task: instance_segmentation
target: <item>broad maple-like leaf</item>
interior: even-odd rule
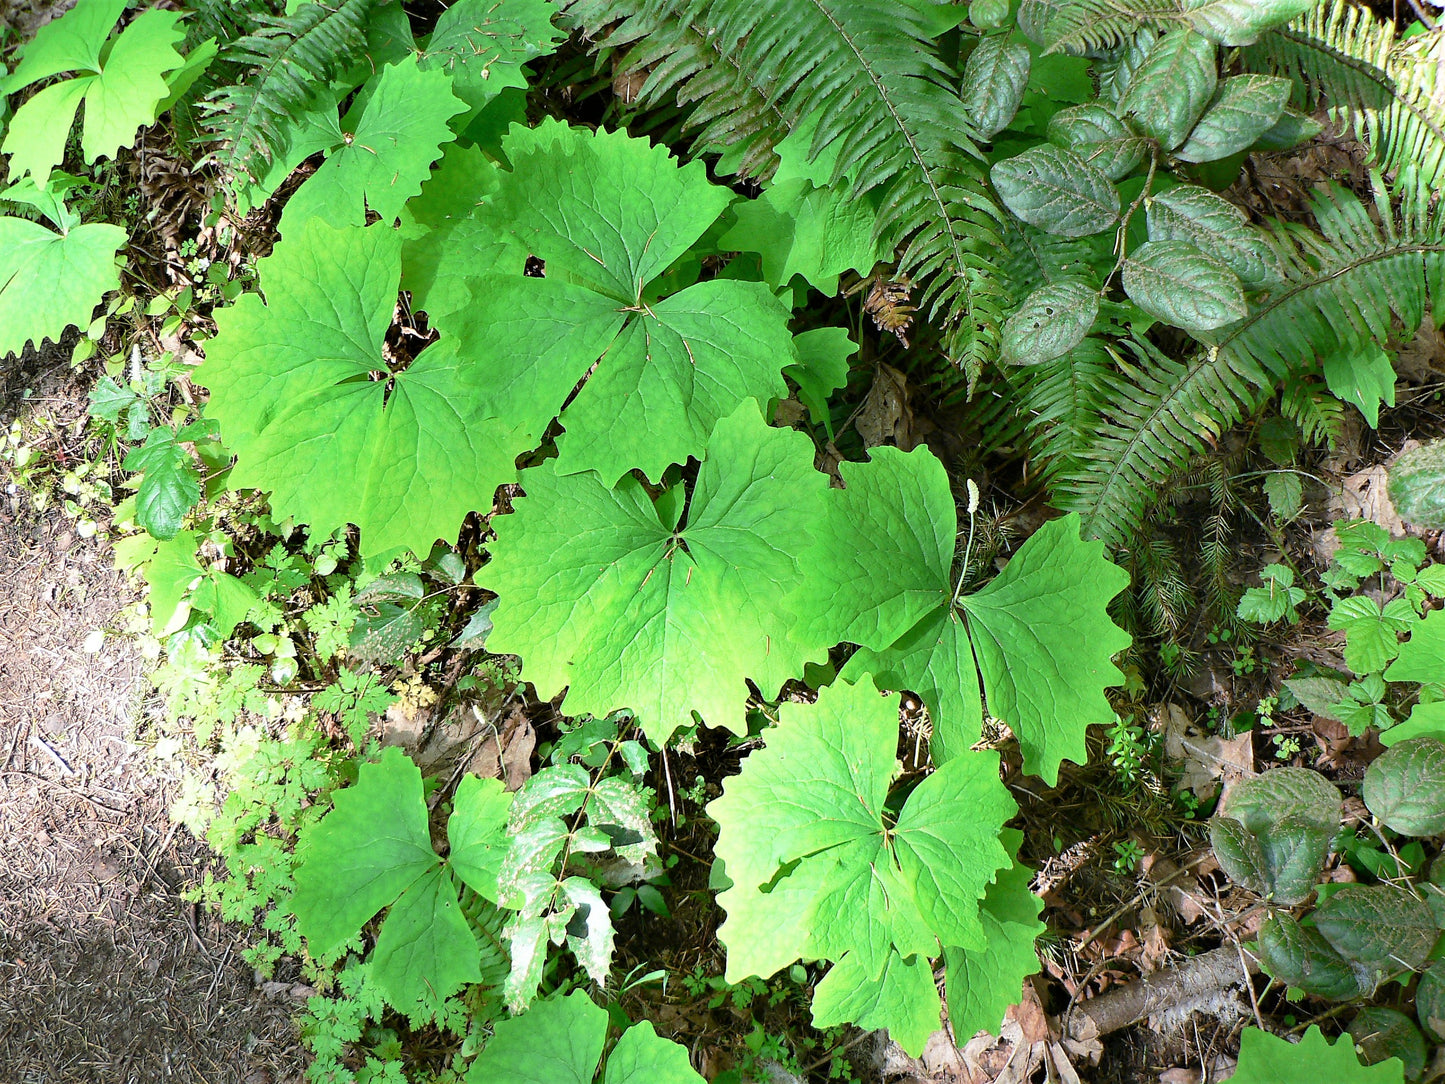
[[[707,811],[721,827],[715,851],[731,884],[717,899],[728,916],[718,933],[728,951],[726,978],[734,982],[750,974],[768,975],[798,957],[837,960],[844,974],[820,991],[822,1018],[837,1022],[865,1012],[870,1025],[896,1027],[916,1050],[938,1025],[938,996],[930,981],[920,1008],[916,967],[931,976],[929,960],[951,945],[981,950],[988,944],[980,907],[991,882],[1011,862],[998,834],[1017,807],[999,779],[997,753],[972,751],[950,760],[912,789],[895,820],[884,811],[896,765],[898,697],[881,697],[871,686],[840,683],[824,690],[814,706],[783,705],[779,726],[767,732],[765,749],[751,754]]]
[[[19,352],[31,341],[37,346],[47,338],[58,342],[68,326],[89,324],[94,308],[108,291],[120,288],[115,255],[127,240],[127,233],[118,226],[97,223],[75,226],[60,235],[31,220],[0,216],[0,357]]]
[[[837,294],[839,273],[852,269],[866,274],[885,255],[873,237],[879,199],[876,188],[856,199],[849,184],[836,183],[833,174],[842,140],[835,140],[810,158],[818,117],[813,115],[775,146],[781,164],[761,196],[736,206],[736,222],[720,240],[721,247],[760,253],[764,279],[775,288],[787,286],[798,275],[825,295]]]
[[[457,0],[440,15],[420,60],[424,69],[444,71],[452,77],[456,94],[466,105],[469,114],[459,124],[459,130],[506,88],[526,89],[525,63],[551,53],[567,37],[550,22],[558,7],[546,0]]]
[[[944,760],[976,742],[982,722],[979,675],[989,714],[1008,724],[1020,741],[1025,769],[1053,783],[1062,759],[1083,762],[1087,726],[1114,718],[1103,690],[1123,680],[1112,659],[1130,640],[1107,616],[1107,604],[1127,583],[1127,574],[1104,558],[1101,543],[1080,541],[1077,516],[1071,515],[1045,525],[1022,546],[999,577],[952,605],[957,512],[944,468],[925,447],[908,453],[880,446],[869,463],[841,465],[846,490],[830,494],[829,512],[806,559],[810,577],[802,590],[827,605],[793,604],[808,615],[803,640],[844,640],[862,645],[843,672],[847,681],[872,673],[882,688],[911,690],[922,696],[934,721],[934,761]]]
[[[535,441],[581,380],[588,380],[560,417],[566,432],[558,441],[559,472],[597,471],[609,485],[634,467],[656,480],[668,466],[702,454],[713,427],[749,397],[763,401],[788,394],[780,370],[798,360],[787,326],[788,312],[763,284],[717,280],[698,283],[660,300],[649,288],[699,238],[733,197],[728,190],[710,183],[700,161],[679,168],[664,148],[621,133],[587,132],[549,120],[535,129],[513,128],[504,148],[513,165],[482,214],[499,235],[516,239],[515,275],[479,278],[473,303],[462,316],[477,341],[493,345],[487,366],[493,413],[514,420]],[[523,252],[544,260],[546,278],[523,277]]]
[[[322,537],[352,521],[360,528],[362,553],[371,557],[406,547],[425,554],[438,537],[452,537],[469,510],[489,507],[494,487],[514,478],[514,457],[528,446],[489,405],[470,343],[439,319],[442,338],[402,370],[393,372],[382,351],[397,299],[401,238],[385,225],[336,229],[314,219],[257,265],[266,301],[251,293],[214,315],[219,329],[195,378],[211,390],[209,414],[218,420],[227,446],[238,455],[231,486],[269,490],[274,514],[294,517]]]
[[[466,1084],[592,1084],[604,1051],[609,1015],[580,990],[567,995],[537,1002],[524,1014],[496,1023],[494,1034],[468,1072]],[[628,1027],[609,1054],[602,1084],[703,1084],[703,1078],[691,1068],[685,1046],[657,1036],[650,1021]]]
[[[1044,904],[1029,888],[1033,871],[1015,861],[988,889],[980,911],[987,943],[982,949],[947,948],[946,953],[946,992],[950,1025],[959,1037],[985,1030],[996,1034],[1007,1010],[1021,1001],[1024,980],[1039,970],[1039,959],[1033,944],[1047,926],[1037,918]],[[1015,859],[1023,834],[1008,828],[1000,835],[1008,851]]]
[[[153,10],[140,14],[110,43],[109,32],[126,7],[125,0],[80,0],[70,12],[41,28],[23,51],[21,62],[10,76],[0,82],[0,94],[10,94],[40,80],[69,71],[77,76],[42,89],[16,111],[0,151],[11,156],[8,176],[14,181],[28,172],[43,189],[54,166],[60,162],[77,109],[85,102],[81,149],[89,164],[134,143],[138,129],[155,121],[157,107],[170,93],[164,74],[180,67],[184,60],[173,46],[184,38],[179,13]]]
[[[800,671],[808,653],[786,634],[791,622],[780,602],[803,578],[797,555],[821,511],[827,480],[813,468],[813,445],[803,433],[767,427],[755,402],[748,401],[716,426],[690,497],[685,522],[677,522],[683,506],[676,488],[653,500],[635,477],[625,476],[615,487],[594,472],[563,474],[555,461],[522,473],[525,497],[515,502],[514,515],[493,519],[497,539],[478,581],[499,595],[488,650],[523,656],[523,675],[547,698],[566,687],[566,714],[602,716],[629,707],[648,736],[659,746],[696,711],[708,725],[744,732],[749,677],[770,694]]]
[[[407,201],[419,193],[444,145],[456,138],[447,122],[467,107],[451,93],[451,78],[442,71],[422,71],[415,55],[385,68],[376,79],[375,88],[358,112],[355,108],[340,122],[331,111],[326,160],[289,200],[280,226],[283,236],[316,216],[336,224],[365,225],[367,209],[377,212],[384,224],[395,221]]]
[[[458,789],[447,830],[453,858],[447,865],[433,852],[420,771],[397,747],[387,747],[378,762],[361,765],[356,785],[337,792],[331,812],[304,830],[298,843],[299,862],[291,908],[313,955],[323,957],[346,945],[380,909],[391,907],[378,933],[372,974],[391,1005],[412,1015],[435,1013],[443,1000],[466,983],[481,980],[478,944],[458,904],[454,873],[487,899],[496,901],[495,868],[506,845],[505,827],[511,799],[498,780],[473,780]]]
[[[1318,1026],[1310,1026],[1297,1045],[1251,1026],[1243,1029],[1238,1069],[1230,1080],[1235,1084],[1291,1084],[1308,1081],[1327,1081],[1331,1084],[1404,1084],[1403,1064],[1398,1058],[1391,1058],[1377,1065],[1365,1066],[1360,1063],[1351,1037],[1343,1036],[1333,1042],[1325,1038]]]

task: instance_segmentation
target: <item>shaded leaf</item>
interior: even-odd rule
[[[1123,285],[1130,298],[1147,312],[1173,325],[1196,332],[1214,329],[1243,318],[1248,312],[1239,277],[1223,263],[1205,254],[1191,243],[1177,240],[1151,241],[1139,247],[1124,264]]]
[[[1073,152],[1050,144],[1043,144],[994,165],[991,174],[994,185],[1008,209],[1025,222],[1062,237],[1082,237],[1110,228],[1118,218],[1119,194],[1106,174]]]

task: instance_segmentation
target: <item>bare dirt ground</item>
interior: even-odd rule
[[[76,538],[63,514],[35,515],[0,470],[0,1084],[160,1084],[288,1084],[301,1078],[302,1057],[287,1001],[266,1001],[240,954],[245,939],[180,894],[200,879],[207,850],[166,818],[170,784],[148,769],[145,750],[133,741],[133,720],[145,687],[140,658],[127,642],[110,636],[99,654],[83,650],[86,633],[107,627],[135,594],[98,545]],[[22,368],[0,361],[0,424],[9,427],[22,385],[36,385],[29,409],[54,410],[79,418],[85,397],[68,382],[65,366],[37,365],[33,354]]]

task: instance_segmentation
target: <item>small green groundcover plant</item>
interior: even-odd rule
[[[1155,487],[1277,395],[1282,448],[1333,436],[1344,403],[1375,424],[1394,387],[1386,332],[1420,327],[1445,269],[1445,220],[1428,197],[1445,175],[1445,151],[1422,47],[1344,0],[1155,4],[716,0],[459,0],[432,21],[392,0],[197,2],[191,15],[84,0],[21,46],[3,84],[8,215],[0,218],[0,353],[93,325],[94,305],[118,287],[125,228],[78,213],[86,178],[160,116],[204,149],[218,179],[210,225],[268,206],[278,227],[269,254],[214,288],[195,402],[152,418],[148,363],[110,372],[92,397],[136,489],[118,517],[142,529],[116,550],[150,585],[148,621],[169,713],[218,754],[227,792],[219,813],[198,787],[181,804],[231,866],[205,893],[274,937],[255,962],[290,953],[338,997],[314,998],[303,1026],[317,1080],[402,1080],[397,1020],[454,1039],[451,1081],[696,1081],[684,1049],[602,1009],[587,991],[614,992],[615,917],[662,873],[653,797],[643,782],[680,736],[719,727],[751,750],[706,809],[718,832],[711,867],[729,983],[786,972],[809,989],[814,1024],[886,1028],[912,1054],[947,1017],[957,1036],[996,1026],[1038,963],[1039,912],[992,737],[1011,733],[1024,772],[1055,785],[1064,762],[1085,762],[1087,728],[1117,721],[1108,697],[1131,639],[1109,613],[1130,577],[1105,556],[1106,543],[1135,559]],[[1360,730],[1418,699],[1365,784],[1365,801],[1389,833],[1431,835],[1440,813],[1416,792],[1438,775],[1439,582],[1421,554],[1357,527],[1345,540],[1330,602],[1355,678],[1325,676],[1332,711]],[[879,328],[914,339],[912,380],[975,398],[972,417],[991,446],[1022,448],[1059,515],[1009,553],[975,559],[980,491],[925,447],[858,446],[844,399],[865,335],[824,302],[853,282]],[[433,775],[371,735],[373,717],[421,696],[423,658],[483,648],[490,654],[444,694],[478,698],[525,681],[564,717],[525,782]],[[1300,990],[1327,973],[1361,994],[1392,977],[1380,930],[1419,951],[1434,912],[1400,887],[1341,887],[1303,919],[1272,913],[1273,966]],[[1339,825],[1320,782],[1273,772],[1275,795],[1240,788],[1213,828],[1229,872],[1279,909],[1306,899]],[[1314,194],[1311,227],[1246,214],[1223,195],[1247,155],[1308,144],[1320,99],[1368,148],[1373,204],[1336,185]],[[569,35],[640,96],[594,128],[555,117]],[[1247,1031],[1239,1079],[1273,1079],[1304,1057],[1338,1064],[1339,1080],[1389,1078],[1311,1029],[1297,1048]],[[1240,603],[1245,620],[1287,620],[1306,597],[1282,567]],[[1398,467],[1392,486],[1405,508],[1435,514],[1434,459],[1423,453]],[[899,762],[901,691],[920,697],[931,727],[925,755]],[[1406,593],[1382,608],[1357,588],[1387,571]],[[1425,973],[1420,1024],[1437,1031],[1438,978]],[[451,599],[468,599],[465,630],[439,645]],[[1272,482],[1271,503],[1298,504],[1298,483]],[[762,181],[751,199],[716,178]]]

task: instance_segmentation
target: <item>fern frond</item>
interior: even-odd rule
[[[1043,47],[1046,53],[1060,52],[1077,55],[1113,48],[1131,37],[1143,26],[1163,30],[1191,24],[1179,0],[1023,0],[1018,12],[1018,24],[1024,34]]]
[[[813,147],[838,146],[833,183],[849,183],[854,197],[876,189],[881,193],[874,233],[879,243],[901,252],[897,271],[920,285],[920,304],[943,329],[948,356],[973,380],[995,352],[1000,321],[997,272],[991,261],[1001,216],[984,183],[976,139],[952,84],[957,77],[937,55],[925,21],[913,8],[883,0],[576,0],[565,7],[583,26],[598,28],[623,20],[608,42],[640,42],[625,58],[628,69],[654,64],[642,93],[655,99],[671,93],[686,101],[705,100],[698,115],[705,130],[704,143],[724,148],[724,160],[732,169],[767,160],[773,146],[808,117],[819,116]],[[740,105],[740,124],[729,114]]]
[[[221,59],[255,69],[243,82],[218,88],[206,101],[209,136],[223,143],[216,162],[231,176],[255,178],[286,142],[288,128],[302,118],[318,85],[324,85],[365,47],[367,19],[378,0],[344,0],[335,7],[306,2],[291,16],[257,16],[257,29],[233,43]]]
[[[1080,468],[1061,472],[1053,494],[1057,506],[1082,513],[1084,533],[1120,545],[1138,525],[1151,492],[1224,431],[1263,404],[1286,378],[1313,371],[1315,360],[1362,341],[1386,342],[1394,325],[1417,328],[1431,296],[1445,301],[1445,213],[1411,189],[1397,219],[1383,195],[1378,199],[1379,225],[1355,195],[1333,186],[1318,197],[1314,209],[1322,234],[1278,228],[1273,239],[1286,273],[1284,280],[1258,299],[1245,319],[1204,338],[1205,349],[1183,361],[1170,358],[1152,344],[1136,340],[1127,344],[1132,360],[1123,360],[1105,390],[1109,406],[1098,435],[1080,455]]]
[[[1445,182],[1445,81],[1439,76],[1445,41],[1439,29],[1402,41],[1397,39],[1394,23],[1377,18],[1368,8],[1346,0],[1326,0],[1312,11],[1241,51],[1247,69],[1287,76],[1306,88],[1306,104],[1315,105],[1322,97],[1336,119],[1347,122],[1371,150],[1382,169],[1436,190]]]

